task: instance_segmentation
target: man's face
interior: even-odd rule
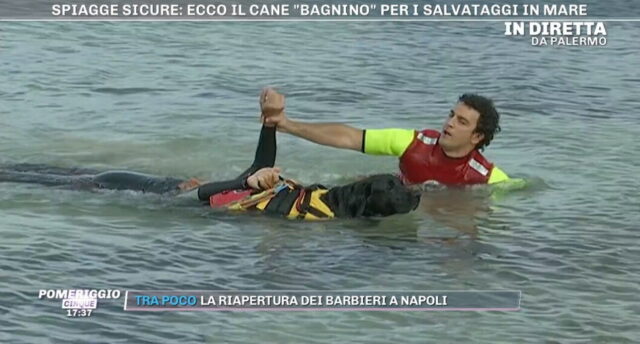
[[[464,155],[473,150],[478,143],[483,139],[483,135],[479,133],[474,132],[480,115],[477,111],[463,103],[459,102],[450,112],[449,116],[445,122],[442,131],[439,141],[440,144],[446,152],[464,153]]]

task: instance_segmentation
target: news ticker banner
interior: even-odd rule
[[[60,300],[62,308],[68,317],[87,317],[93,315],[100,302],[123,302],[123,311],[153,312],[164,311],[516,311],[520,310],[521,291],[502,291],[221,291],[217,290],[207,291],[157,291],[61,289],[39,290],[38,298],[42,300]]]
[[[218,1],[204,0],[86,0],[63,1],[52,0],[2,0],[0,4],[0,21],[42,20],[85,21],[98,20],[121,21],[183,21],[382,21],[490,21],[507,36],[515,39],[528,38],[533,46],[605,46],[607,42],[606,22],[611,21],[640,21],[640,6],[620,0],[608,1],[569,1],[565,0],[547,1],[534,0],[502,1],[446,0],[442,1],[357,1],[353,0],[335,1],[326,0],[316,1],[222,0]]]
[[[370,19],[377,20],[400,19],[505,19],[516,18],[546,20],[562,18],[640,18],[640,6],[623,0],[600,1],[592,0],[573,1],[563,0],[548,1],[536,0],[491,1],[477,0],[408,1],[404,0],[389,1],[335,0],[287,0],[281,1],[263,0],[70,0],[2,0],[0,4],[0,19],[107,19],[111,20],[128,19],[185,19],[189,20],[244,19]]]

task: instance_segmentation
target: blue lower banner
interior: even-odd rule
[[[324,311],[516,311],[520,310],[521,291],[502,291],[218,291],[192,291],[125,291],[124,311]]]

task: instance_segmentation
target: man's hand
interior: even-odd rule
[[[359,151],[363,151],[363,139],[364,131],[350,126],[338,123],[308,123],[296,121],[289,119],[284,111],[285,103],[284,96],[280,94],[271,88],[264,88],[260,96],[260,103],[262,111],[261,118],[261,122],[268,127],[276,127],[277,131],[290,134],[320,144],[340,148],[344,148]]]
[[[266,190],[274,187],[279,181],[280,172],[281,172],[280,168],[276,168],[266,167],[268,168],[263,168],[257,171],[249,177],[247,179],[247,185],[253,189],[260,190]]]
[[[284,95],[280,94],[272,88],[264,88],[260,95],[261,117],[261,122],[267,126],[277,126],[286,120],[286,116],[284,111],[285,105],[285,99]]]

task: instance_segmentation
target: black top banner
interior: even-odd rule
[[[78,1],[26,0],[5,0],[0,3],[0,20],[239,20],[318,20],[441,21],[500,20],[623,20],[640,20],[640,3],[619,0],[606,2],[602,1],[494,1],[336,1],[239,1],[175,0],[154,1],[112,0]]]

